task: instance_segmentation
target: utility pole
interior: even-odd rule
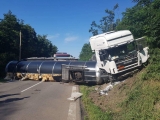
[[[21,59],[21,30],[20,32],[20,38],[19,51],[19,62]]]

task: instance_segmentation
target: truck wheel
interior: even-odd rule
[[[97,85],[102,85],[104,82],[101,78],[98,82],[97,80]]]

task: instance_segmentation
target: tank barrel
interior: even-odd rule
[[[85,80],[92,80],[93,78],[88,76],[92,76],[91,75],[96,77],[96,66],[97,66],[95,61],[52,61],[42,60],[36,61],[32,60],[34,61],[23,61],[17,62],[19,61],[13,61],[9,62],[6,66],[6,79],[12,79],[14,78],[23,80],[26,79],[36,80],[49,81],[61,81],[62,75],[62,65],[80,66],[86,66],[89,71],[86,71],[84,72]],[[95,80],[97,79],[95,78],[94,78]]]

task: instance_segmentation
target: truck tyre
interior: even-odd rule
[[[98,82],[97,80],[97,85],[102,85],[104,82],[101,78]]]

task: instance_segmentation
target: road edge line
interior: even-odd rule
[[[76,101],[71,101],[69,105],[68,115],[67,120],[76,120]],[[73,85],[72,90],[71,96],[73,96],[73,93],[76,92],[76,86],[74,86]]]

